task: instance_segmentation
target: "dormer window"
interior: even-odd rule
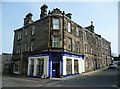
[[[53,29],[59,30],[60,28],[60,20],[57,18],[53,18]]]

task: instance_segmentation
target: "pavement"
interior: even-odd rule
[[[38,87],[58,87],[67,86],[65,87],[72,86],[76,86],[74,87],[80,86],[78,87],[83,86],[99,86],[97,87],[104,86],[110,86],[115,85],[112,87],[117,87],[116,84],[114,84],[117,80],[116,78],[117,70],[115,70],[107,69],[107,67],[105,68],[100,69],[93,71],[89,72],[75,75],[71,76],[64,77],[62,78],[58,78],[44,79],[33,77],[18,76],[16,75],[7,75],[3,76],[2,82],[3,80],[3,86],[6,87],[13,87],[11,86],[20,87],[22,86],[27,87],[35,87],[33,86]]]
[[[3,76],[13,77],[14,78],[27,79],[29,81],[30,80],[37,81],[41,81],[39,80],[44,81],[48,80],[46,81],[53,80],[67,80],[76,78],[81,76],[84,75],[89,76],[87,75],[94,74],[96,72],[97,72],[107,69],[107,67],[103,68],[96,70],[84,73],[80,74],[73,75],[61,78],[57,78],[45,79],[40,78],[36,77],[29,77],[25,76],[13,75],[7,75],[7,74]]]
[[[84,74],[84,77],[95,73],[98,72],[99,72],[108,68],[109,67],[104,67],[106,68],[103,68],[96,70],[84,73],[80,74],[78,74],[74,75],[61,78],[50,78],[53,80],[67,80],[76,78],[82,76],[82,79]]]

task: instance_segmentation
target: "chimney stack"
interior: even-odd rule
[[[48,6],[45,4],[42,6],[41,6],[40,10],[41,8],[41,13],[40,18],[46,17],[47,15],[47,10]]]
[[[29,24],[33,22],[32,19],[32,15],[33,17],[32,13],[28,13],[24,19],[24,26]]]
[[[70,13],[66,13],[68,14],[64,15],[71,19],[72,14]]]

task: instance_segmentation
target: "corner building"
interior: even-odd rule
[[[13,57],[13,65],[12,69],[14,74],[24,75],[31,76],[42,77],[40,76],[53,77],[63,77],[76,74],[79,74],[87,71],[87,69],[91,68],[91,65],[88,66],[90,67],[86,67],[87,64],[86,64],[88,60],[86,60],[87,56],[85,56],[89,53],[85,53],[85,46],[87,49],[85,42],[86,34],[85,36],[85,31],[87,31],[91,33],[93,33],[87,30],[92,30],[90,29],[84,28],[73,21],[72,20],[72,14],[70,13],[65,14],[65,12],[60,10],[61,9],[56,8],[51,11],[47,12],[48,5],[44,4],[40,9],[41,9],[40,19],[36,20],[38,21],[33,21],[32,18],[32,13],[28,13],[24,19],[24,23],[23,27],[15,30],[14,33],[14,38]],[[89,26],[93,26],[92,24]],[[102,58],[102,56],[99,57]]]

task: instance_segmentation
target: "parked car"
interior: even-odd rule
[[[109,64],[108,68],[111,69],[116,69],[118,66],[115,64]]]

